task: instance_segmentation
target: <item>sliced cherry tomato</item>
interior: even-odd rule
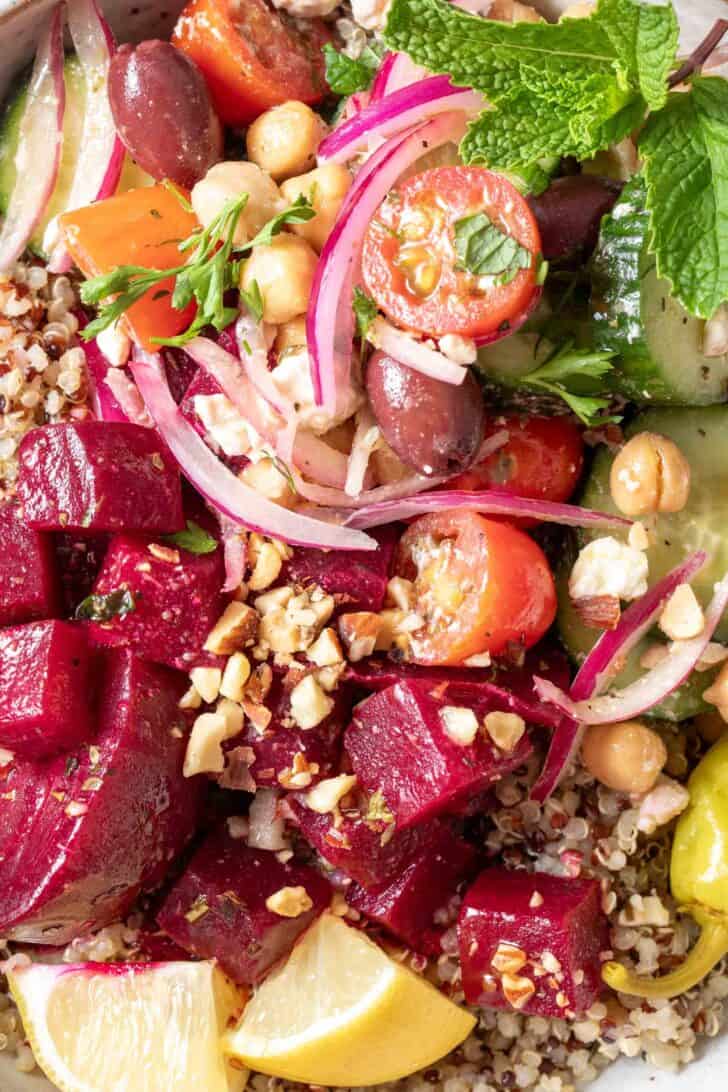
[[[528,649],[542,637],[555,618],[556,600],[553,578],[545,554],[527,534],[506,523],[499,523],[472,512],[454,510],[422,516],[407,529],[400,542],[396,565],[398,574],[415,582],[416,611],[424,620],[424,626],[411,635],[411,658],[418,663],[430,665],[457,665],[480,653],[500,654],[511,641]]]
[[[477,338],[508,328],[512,322],[525,313],[538,287],[536,283],[537,257],[542,247],[535,217],[524,199],[508,180],[481,167],[445,166],[422,172],[405,180],[389,195],[368,227],[363,248],[363,276],[367,289],[382,310],[398,325],[432,336],[451,334]],[[458,221],[483,212],[495,228],[513,238],[532,255],[530,266],[497,275],[478,276],[462,268],[455,246],[455,228]]]
[[[322,50],[324,43],[331,40],[331,34],[320,20],[307,20],[305,31],[281,14],[270,9],[264,0],[191,0],[180,14],[171,41],[196,63],[205,77],[217,112],[223,121],[230,125],[247,125],[267,109],[289,100],[298,100],[311,105],[320,101],[326,93],[324,56]]]

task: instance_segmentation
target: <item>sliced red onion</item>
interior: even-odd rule
[[[132,373],[157,429],[188,480],[211,505],[231,522],[295,545],[344,550],[376,550],[377,542],[369,536],[296,513],[274,503],[244,484],[215,456],[195,430],[179,412],[170,392],[160,357],[137,350],[137,358],[131,365]]]
[[[55,188],[61,159],[65,105],[65,86],[63,76],[63,5],[59,4],[54,10],[40,40],[28,89],[25,108],[19,127],[17,152],[15,157],[16,179],[0,234],[0,272],[10,272],[41,220]]]
[[[94,339],[84,344],[84,348],[89,378],[89,393],[92,409],[97,419],[108,422],[129,420],[106,380],[107,374],[114,369]]]
[[[249,314],[242,313],[236,323],[235,334],[240,361],[246,374],[259,393],[278,413],[285,417],[296,413],[292,401],[285,397],[274,382],[268,366],[268,344],[262,323],[258,322]]]
[[[121,175],[125,151],[116,131],[108,98],[108,73],[110,61],[115,49],[115,42],[108,23],[94,0],[70,0],[68,7],[68,24],[75,51],[82,67],[85,80],[85,107],[79,154],[67,203],[67,210],[76,209],[107,198],[115,192]],[[65,272],[71,268],[72,262],[62,242],[53,249],[49,263],[50,272]]]
[[[333,414],[336,410],[337,391],[348,389],[354,332],[352,305],[354,271],[358,268],[365,231],[374,213],[402,173],[425,153],[450,141],[459,142],[465,130],[465,118],[463,112],[442,114],[388,141],[369,158],[356,177],[343,204],[333,229],[321,253],[314,278],[306,326],[315,401]]]
[[[107,388],[121,411],[122,417],[134,424],[153,429],[154,423],[145,405],[142,397],[136,385],[124,369],[110,367],[100,387]]]
[[[375,418],[370,408],[366,406],[358,412],[355,432],[348,461],[347,473],[344,490],[347,495],[358,498],[364,489],[370,457],[381,438],[381,434]]]
[[[247,551],[246,544],[240,533],[245,530],[240,525],[231,521],[219,513],[217,513],[223,540],[224,559],[226,580],[223,586],[223,592],[230,593],[236,590],[244,580],[247,560]]]
[[[432,378],[454,385],[462,385],[467,374],[467,368],[454,362],[442,353],[398,329],[382,318],[375,318],[368,336],[374,346],[392,357],[405,366]]]
[[[549,748],[542,769],[529,794],[530,798],[542,803],[553,793],[575,759],[581,744],[584,726],[564,713],[560,722],[555,728],[550,739]]]
[[[667,601],[679,585],[690,582],[707,560],[705,551],[697,551],[672,570],[642,596],[627,608],[616,627],[603,633],[584,661],[570,688],[570,696],[573,701],[580,701],[599,696],[617,672],[629,653],[657,621]]]
[[[369,99],[370,103],[375,103],[381,100],[387,92],[388,85],[393,67],[394,69],[396,58],[400,55],[391,51],[387,51],[383,56],[372,83],[369,94]]]
[[[384,96],[422,80],[427,76],[427,70],[413,62],[407,54],[388,52],[384,56],[371,87],[370,92],[370,102],[380,101]]]
[[[413,85],[404,87],[387,94],[378,101],[373,102],[332,131],[319,147],[318,156],[320,162],[343,163],[369,148],[371,140],[386,140],[420,121],[445,112],[462,111],[466,114],[478,113],[483,109],[484,101],[481,95],[469,89],[454,87],[447,76],[431,76]]]
[[[347,525],[368,528],[407,519],[424,513],[449,509],[471,510],[487,515],[497,515],[511,518],[530,517],[540,521],[557,523],[566,526],[596,528],[623,528],[630,525],[631,521],[615,515],[573,505],[515,496],[495,490],[470,491],[444,490],[439,492],[371,505],[359,508],[347,521]]]
[[[728,573],[715,587],[713,598],[705,614],[705,627],[698,637],[673,643],[667,656],[632,684],[613,694],[575,701],[547,680],[536,677],[534,683],[538,696],[543,700],[551,702],[568,715],[585,725],[614,723],[632,719],[647,711],[667,698],[688,678],[703,654],[728,605]]]

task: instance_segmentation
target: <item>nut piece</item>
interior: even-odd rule
[[[502,985],[504,996],[513,1009],[519,1010],[523,1008],[528,1002],[535,992],[536,987],[534,983],[531,979],[521,976],[508,974],[504,974],[502,978]]]
[[[465,746],[472,744],[477,736],[479,725],[475,714],[470,708],[454,706],[446,706],[441,711],[440,715],[444,731],[448,738],[458,745]]]
[[[340,642],[335,630],[329,627],[324,629],[316,640],[307,651],[308,659],[320,667],[332,666],[343,662],[344,658]]]
[[[659,620],[659,628],[672,640],[686,640],[698,636],[704,629],[705,621],[702,609],[690,585],[685,583],[678,586],[670,597]]]
[[[227,607],[210,632],[204,645],[205,650],[217,655],[229,655],[243,646],[246,642],[255,638],[258,627],[258,617],[256,611],[250,606],[244,603],[233,601]]]
[[[512,944],[500,941],[491,961],[491,965],[495,970],[501,974],[517,975],[520,970],[524,967],[527,961],[527,955],[522,949]]]
[[[215,701],[219,694],[222,676],[222,672],[220,668],[207,667],[197,667],[190,670],[190,678],[192,683],[204,702],[211,703]]]
[[[585,733],[581,749],[581,757],[585,766],[596,779],[613,790],[631,793],[646,793],[653,787],[667,760],[667,752],[664,742],[656,732],[639,721],[629,721],[615,724],[590,726]]]
[[[272,543],[265,541],[260,547],[249,582],[249,586],[252,591],[261,591],[270,586],[279,576],[282,566],[282,558]]]
[[[382,624],[379,614],[363,611],[344,614],[339,619],[339,632],[347,651],[347,655],[350,662],[356,662],[372,654],[375,648]]]
[[[221,773],[224,768],[224,757],[221,747],[222,742],[228,737],[228,723],[224,713],[205,713],[196,718],[187,746],[183,769],[184,778],[191,777],[203,773]]]
[[[668,513],[681,511],[687,503],[690,487],[690,466],[678,447],[671,439],[656,433],[642,432],[630,439],[617,455],[612,465],[610,476],[610,490],[615,504],[626,516],[641,516],[657,512]]]
[[[504,712],[493,712],[486,715],[484,722],[485,730],[497,747],[509,754],[515,748],[525,732],[526,724],[522,717],[516,714]]]
[[[703,692],[703,699],[707,702],[717,707],[723,719],[728,722],[728,662],[721,669],[710,687]]]
[[[291,715],[302,730],[310,729],[315,727],[327,717],[333,708],[335,702],[327,696],[313,675],[307,675],[291,692],[290,697]]]
[[[400,577],[392,577],[387,584],[387,599],[396,607],[405,612],[412,610],[415,602],[415,587],[413,582],[407,579]]]
[[[342,775],[322,780],[306,794],[306,804],[310,809],[319,814],[327,814],[335,811],[339,803],[357,785],[357,777],[353,775],[341,774]]]
[[[241,652],[235,652],[228,660],[224,669],[220,686],[220,694],[224,697],[236,702],[243,701],[245,687],[250,677],[251,671],[251,666],[247,656]]]
[[[247,464],[240,474],[241,481],[270,500],[286,508],[290,508],[295,504],[297,499],[288,479],[271,458],[263,458],[256,462],[251,462]]]
[[[313,905],[312,900],[303,886],[292,887],[288,886],[280,889],[266,899],[266,908],[273,913],[286,918],[294,918],[309,911]]]

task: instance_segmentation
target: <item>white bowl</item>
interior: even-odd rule
[[[658,1071],[640,1061],[622,1060],[609,1068],[591,1087],[596,1092],[622,1092],[626,1088],[631,1092],[713,1092],[725,1086],[728,1072],[728,1034],[704,1045],[698,1060],[678,1075]],[[44,15],[53,6],[54,0],[0,0],[0,97],[13,76],[32,56],[35,37]],[[179,0],[101,0],[101,4],[120,41],[168,36],[176,15],[183,5]],[[716,19],[725,16],[728,5],[725,0],[673,0],[681,18],[683,49],[687,51],[697,43]],[[12,1059],[0,1054],[0,1092],[52,1092],[51,1085],[40,1077],[18,1074]],[[570,0],[531,0],[543,11],[557,13],[566,7]],[[109,1089],[102,1092],[117,1092]]]

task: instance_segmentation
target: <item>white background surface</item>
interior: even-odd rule
[[[596,1092],[728,1092],[728,1035],[724,1035],[704,1045],[698,1060],[679,1074],[663,1073],[639,1061],[622,1060],[608,1069],[591,1088]],[[19,64],[27,60],[39,18],[49,5],[49,0],[0,0],[0,15],[12,9],[17,13],[0,31],[0,91]],[[102,6],[108,13],[120,38],[135,38],[163,34],[167,27],[160,25],[160,11],[173,13],[183,5],[176,0],[102,0]],[[682,45],[687,51],[702,37],[715,19],[728,16],[728,0],[673,0],[681,18],[683,34]],[[51,1085],[39,1078],[27,1078],[17,1073],[11,1060],[0,1055],[0,1092],[50,1092]],[[536,0],[536,4],[545,11],[559,12],[568,0]],[[175,1092],[171,1089],[159,1089],[159,1092]],[[109,1088],[102,1092],[116,1092]]]

